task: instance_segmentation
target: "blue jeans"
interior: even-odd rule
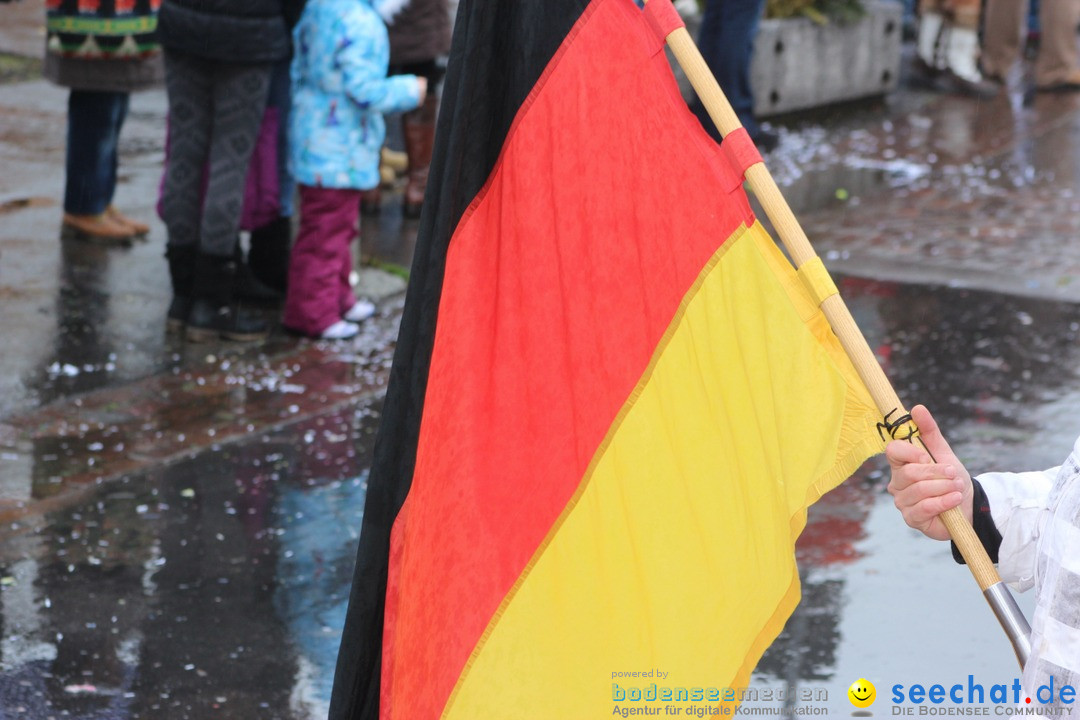
[[[754,40],[763,13],[765,0],[707,0],[698,37],[698,46],[705,60],[742,124],[753,139],[761,129],[753,115],[753,97],[750,82],[750,67]],[[719,141],[719,134],[700,101],[695,99],[692,108],[709,134]]]
[[[66,161],[66,181],[64,205],[65,212],[77,215],[100,215],[112,201],[117,181],[118,149],[119,134],[129,107],[129,93],[71,90],[69,97]]]

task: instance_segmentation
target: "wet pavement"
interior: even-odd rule
[[[379,315],[355,341],[327,345],[276,334],[265,344],[188,346],[163,333],[169,295],[162,225],[156,221],[148,242],[124,249],[58,241],[66,94],[34,76],[35,63],[14,58],[0,90],[0,641],[0,718],[324,718],[362,509],[366,474],[403,296],[399,270],[409,264],[417,225],[401,218],[398,194],[363,229],[361,287],[379,298]],[[1060,463],[1078,433],[1080,304],[1080,95],[1026,96],[1019,71],[1005,94],[986,102],[915,89],[908,81],[890,98],[777,121],[783,142],[767,160],[903,400],[929,404],[972,469],[1031,469]],[[755,687],[824,689],[830,714],[847,716],[846,687],[862,676],[879,685],[959,682],[972,672],[987,685],[1018,675],[1010,649],[965,569],[952,564],[946,545],[928,541],[902,525],[887,493],[881,461],[874,461],[815,506],[798,548],[805,600],[753,676]],[[136,94],[123,139],[118,205],[138,218],[152,218],[161,165],[164,94]],[[41,0],[0,6],[0,53],[33,54],[37,46]]]

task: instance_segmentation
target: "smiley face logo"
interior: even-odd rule
[[[858,708],[866,708],[873,704],[876,698],[876,690],[873,684],[861,677],[848,688],[848,696],[851,703]]]

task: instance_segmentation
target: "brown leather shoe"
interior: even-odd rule
[[[140,222],[128,217],[122,213],[114,205],[110,205],[106,208],[105,213],[112,221],[121,226],[127,227],[130,231],[132,235],[144,240],[150,231],[150,226],[144,223]]]
[[[118,245],[127,246],[131,244],[133,238],[133,234],[130,229],[115,222],[105,213],[98,215],[76,215],[64,213],[61,230],[61,240],[76,240],[107,245]]]
[[[1074,69],[1062,80],[1057,82],[1044,85],[1040,85],[1035,88],[1039,92],[1073,92],[1080,91],[1080,69]]]

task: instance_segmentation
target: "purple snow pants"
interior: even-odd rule
[[[291,329],[315,337],[341,318],[357,302],[349,283],[352,261],[350,245],[357,232],[360,190],[325,188],[300,185],[300,222],[298,235],[291,253],[287,293],[282,324]]]

